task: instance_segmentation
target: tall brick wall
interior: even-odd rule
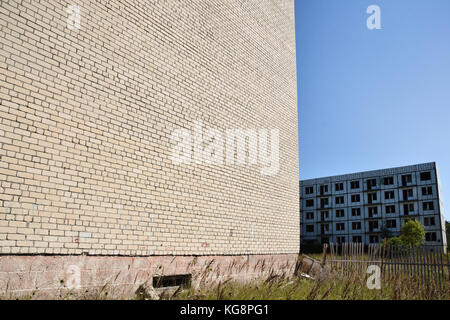
[[[298,160],[294,15],[293,0],[159,1],[116,0],[106,1],[2,0],[0,14],[0,157],[0,254],[72,254],[145,256],[150,255],[193,255],[290,254],[299,252]],[[221,130],[236,128],[280,129],[280,169],[276,175],[263,176],[259,166],[174,164],[170,158],[174,145],[170,135],[178,128],[192,129],[195,121],[201,121],[204,126]],[[75,4],[81,7],[80,29],[68,29],[66,6]]]

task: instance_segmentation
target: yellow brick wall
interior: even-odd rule
[[[0,254],[76,254],[87,253],[95,255],[207,255],[296,253],[299,249],[298,157],[294,14],[293,0],[201,0],[187,1],[165,0],[112,0],[108,1],[2,0],[0,7],[0,184]],[[223,130],[239,128],[280,130],[280,169],[276,175],[263,176],[259,166],[174,164],[170,158],[174,145],[170,135],[179,128],[191,129],[195,121],[201,121],[205,127]],[[80,29],[68,29],[68,5],[78,5],[81,10]]]

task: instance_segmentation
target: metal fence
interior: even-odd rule
[[[330,266],[331,271],[346,275],[361,276],[365,276],[368,266],[373,265],[379,266],[383,277],[404,276],[418,280],[422,284],[432,284],[439,288],[450,288],[450,266],[448,254],[445,254],[443,248],[439,246],[424,245],[420,246],[402,246],[383,244],[375,244],[365,245],[361,243],[344,243],[339,245],[334,244],[324,245],[323,252],[323,259],[322,263]]]

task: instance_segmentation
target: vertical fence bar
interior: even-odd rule
[[[350,261],[349,263],[350,259],[350,243],[347,243],[346,241],[346,272],[348,277],[350,274]]]
[[[413,249],[413,271],[414,277],[417,279],[415,280],[419,279],[417,278],[419,273],[418,272],[418,259],[417,252],[418,246],[414,246]]]
[[[408,275],[411,276],[412,276],[412,265],[411,261],[412,255],[412,246],[408,246],[408,250],[406,254],[406,261],[408,268]]]
[[[327,245],[326,242],[323,246],[322,260],[321,262],[322,266],[324,266],[326,262],[327,249]]]
[[[332,243],[330,243],[330,260],[329,258],[330,264],[330,270],[333,271],[333,262],[334,264],[333,259],[334,261],[333,254],[334,250],[333,248],[334,244]]]
[[[398,267],[397,264],[397,256],[398,248],[397,246],[393,246],[392,248],[393,252],[393,261],[392,261],[394,265],[393,264],[394,268],[394,273],[396,274],[398,273],[397,268]]]
[[[400,263],[401,273],[403,277],[405,274],[405,247],[403,246],[401,246],[400,251],[400,255],[401,265]]]
[[[434,262],[436,273],[437,287],[439,291],[441,288],[441,281],[440,266],[438,261],[438,257],[439,253],[436,247],[436,250],[434,252]]]
[[[450,254],[447,248],[446,258],[447,268],[447,272],[449,283],[450,281],[450,265],[449,256]],[[444,249],[445,251],[445,248]]]
[[[424,252],[424,247],[422,246],[420,247],[419,248],[419,252],[420,258],[419,256],[420,268],[420,272],[421,284],[423,287],[424,283],[424,255],[423,250]]]
[[[428,248],[425,248],[426,253],[425,251],[426,267],[427,281],[429,284],[431,279],[430,272],[430,265],[429,252]]]
[[[365,276],[365,271],[368,270],[364,268],[365,264],[365,250],[364,243],[361,243],[360,246],[361,259],[363,262],[360,269],[360,273],[364,275],[362,276]]]
[[[445,288],[445,273],[443,261],[442,254],[443,256],[443,250],[442,252],[439,248],[438,254],[439,262],[439,269],[443,286],[440,286],[440,288],[441,290]]]
[[[354,275],[355,271],[355,267],[357,262],[356,263],[355,255],[355,251],[354,253],[355,248],[355,244],[353,243],[351,243],[351,248],[352,262],[351,267],[352,271],[352,275]]]

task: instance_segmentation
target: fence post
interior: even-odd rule
[[[383,241],[382,245],[381,260],[381,266],[382,278],[385,279],[384,274],[385,273],[384,270],[384,264],[385,254],[386,242],[386,238],[384,238]]]
[[[327,249],[327,245],[326,242],[323,246],[323,252],[322,263],[322,267],[325,266],[326,260]]]

